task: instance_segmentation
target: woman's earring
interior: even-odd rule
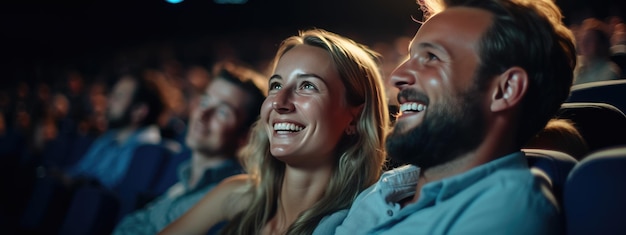
[[[345,130],[345,133],[348,135],[352,135],[356,134],[356,130],[355,126],[351,125]]]

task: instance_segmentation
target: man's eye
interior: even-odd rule
[[[439,61],[439,59],[435,54],[428,52],[423,52],[418,58],[418,59],[421,64],[425,64],[433,62]]]
[[[440,59],[434,54],[432,53],[427,53],[427,57],[429,61],[438,60]]]
[[[203,95],[201,99],[200,100],[200,106],[203,107],[207,107],[209,105],[210,101],[210,97],[207,95]]]
[[[229,109],[227,108],[221,107],[217,110],[217,114],[221,117],[225,118],[230,117],[230,113],[231,113]]]

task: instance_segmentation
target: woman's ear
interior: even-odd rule
[[[357,121],[361,114],[364,107],[364,103],[360,105],[353,107],[351,107],[349,111],[350,111],[352,118],[352,119],[349,124],[345,131],[347,135],[352,135],[356,133],[357,132],[356,129]]]
[[[352,115],[353,119],[353,123],[354,121],[354,120],[359,118],[363,110],[364,106],[364,104],[362,104],[351,108],[350,111]]]
[[[528,76],[525,70],[520,67],[513,67],[498,75],[495,85],[492,89],[491,105],[490,108],[492,112],[502,111],[518,105],[525,95],[528,85]]]

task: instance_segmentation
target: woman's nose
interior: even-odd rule
[[[292,111],[296,108],[295,107],[291,99],[291,96],[288,90],[289,89],[285,89],[278,91],[278,92],[275,96],[273,101],[272,102],[272,107],[276,112],[281,113],[287,113]]]

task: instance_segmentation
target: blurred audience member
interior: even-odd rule
[[[580,40],[577,48],[579,55],[579,62],[574,71],[574,84],[579,84],[591,82],[618,79],[621,73],[620,69],[610,58],[610,36],[607,31],[607,25],[602,21],[595,18],[587,18],[582,23],[579,34]]]
[[[620,78],[626,78],[626,24],[618,18],[617,19],[613,18],[615,20],[612,33],[611,40],[611,53],[610,57],[612,61],[618,65],[621,71]]]
[[[566,153],[580,161],[588,152],[588,147],[585,140],[572,121],[565,119],[555,119],[550,119],[545,128],[529,141],[524,148],[545,149],[558,151]]]
[[[160,143],[161,137],[157,121],[165,109],[162,90],[153,80],[146,78],[146,70],[121,76],[114,86],[110,95],[107,108],[107,131],[95,141],[87,152],[77,164],[69,169],[63,178],[66,183],[72,184],[77,179],[94,181],[108,188],[112,188],[117,185],[125,174],[132,159],[132,154],[137,147],[143,144],[153,144]]]
[[[107,127],[106,123],[107,95],[107,88],[104,82],[97,81],[91,83],[89,89],[88,93],[89,111],[86,116],[79,125],[78,129],[79,133],[84,134],[95,136],[99,136],[105,131]]]
[[[71,108],[68,111],[68,117],[73,121],[77,122],[83,118],[88,110],[89,106],[88,100],[85,91],[85,79],[82,73],[75,69],[71,69],[66,72],[65,79],[65,85],[63,93],[68,101]]]
[[[189,129],[186,136],[186,145],[191,151],[191,159],[180,164],[178,173],[179,182],[172,186],[166,193],[144,208],[125,217],[116,227],[114,234],[155,234],[184,213],[219,182],[228,176],[243,173],[235,155],[240,146],[246,142],[249,128],[258,117],[261,104],[265,97],[265,91],[257,87],[251,80],[262,80],[261,75],[242,66],[224,66],[205,89],[198,104],[190,116]]]

